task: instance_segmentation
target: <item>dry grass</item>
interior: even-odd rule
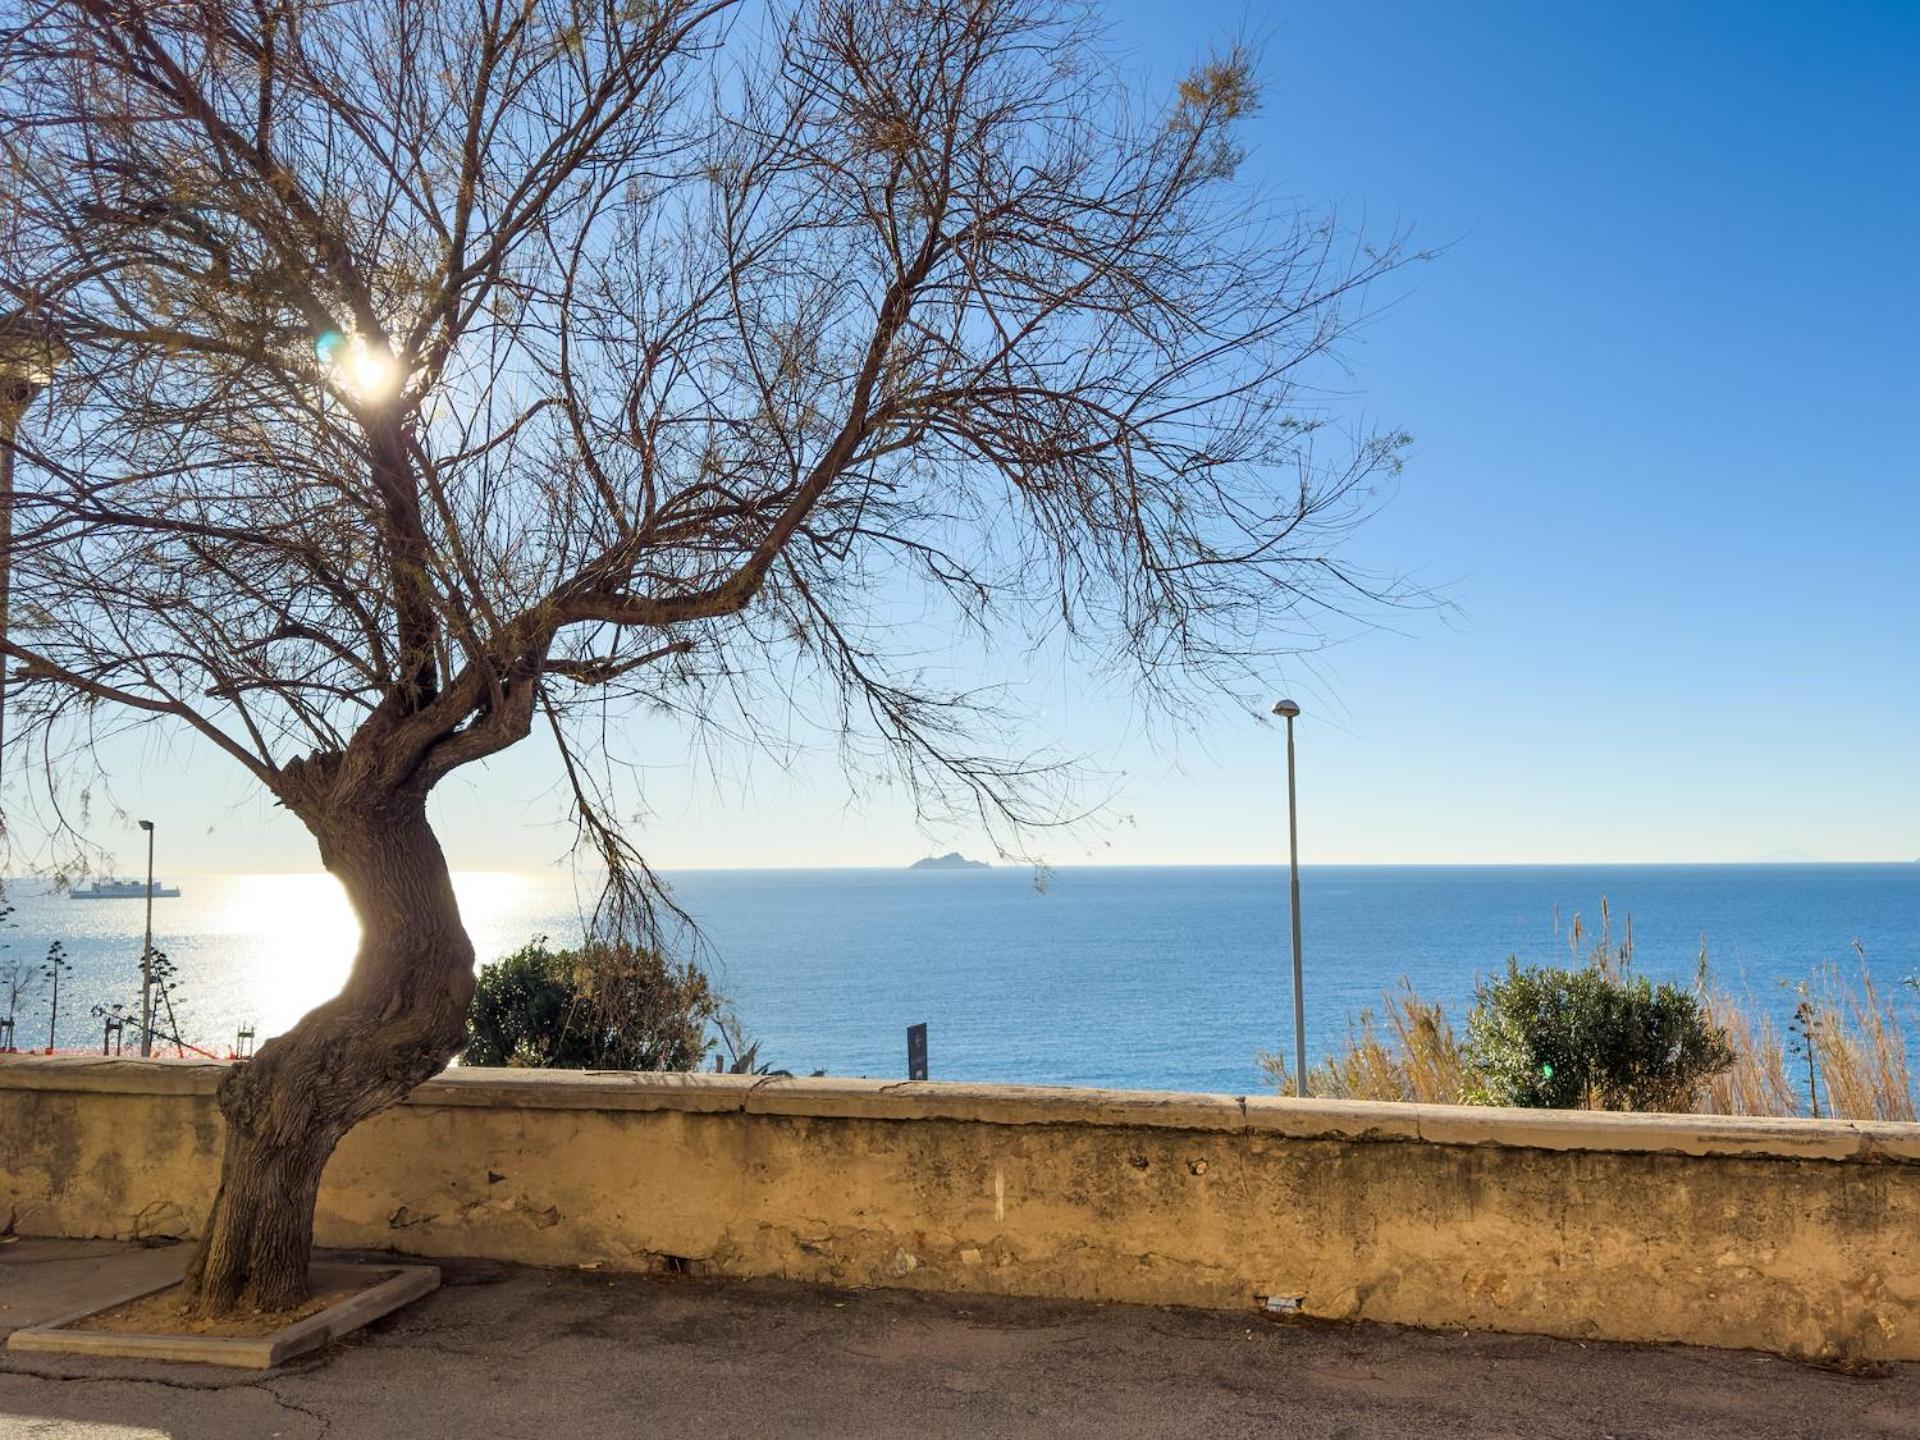
[[[1830,1113],[1843,1118],[1913,1121],[1916,1117],[1913,1080],[1908,1061],[1907,1018],[1896,995],[1883,996],[1872,979],[1863,950],[1855,943],[1858,977],[1850,982],[1830,966],[1810,993],[1812,1042]]]
[[[1318,1097],[1432,1103],[1456,1103],[1462,1093],[1464,1075],[1461,1054],[1452,1026],[1440,1004],[1424,1001],[1404,977],[1397,991],[1383,992],[1382,1001],[1390,1036],[1372,1011],[1363,1011],[1350,1025],[1345,1048],[1308,1073],[1308,1093]],[[1294,1086],[1284,1057],[1264,1052],[1257,1059],[1279,1090],[1290,1094]]]
[[[1735,1050],[1735,1066],[1710,1081],[1699,1109],[1702,1113],[1766,1116],[1789,1116],[1797,1114],[1797,1095],[1787,1071],[1785,1047],[1770,1016],[1742,1006],[1724,992],[1710,991],[1704,997],[1709,1022],[1726,1030]]]
[[[1828,964],[1793,989],[1799,1001],[1786,1037],[1749,1001],[1743,1004],[1721,990],[1702,991],[1714,1023],[1727,1027],[1739,1057],[1734,1070],[1714,1081],[1702,1108],[1711,1113],[1909,1121],[1916,1120],[1915,1087],[1908,1054],[1908,1031],[1920,1018],[1913,1001],[1898,990],[1888,995],[1876,984],[1862,948],[1855,942],[1855,970]]]
[[[1920,1017],[1912,982],[1887,994],[1876,985],[1861,947],[1855,943],[1856,967],[1824,966],[1794,989],[1800,1003],[1785,1035],[1751,994],[1739,995],[1712,983],[1703,947],[1696,986],[1711,1023],[1724,1029],[1736,1052],[1736,1064],[1710,1082],[1696,1109],[1701,1113],[1786,1117],[1811,1115],[1845,1119],[1915,1121],[1918,1116],[1907,1036]],[[1344,1047],[1309,1072],[1308,1092],[1317,1097],[1429,1103],[1459,1103],[1470,1079],[1458,1039],[1441,1005],[1423,999],[1404,977],[1395,991],[1382,992],[1382,1020],[1370,1009],[1351,1021]],[[1610,914],[1603,902],[1600,932],[1583,961],[1579,951],[1587,935],[1577,914],[1567,932],[1574,959],[1619,976],[1632,966],[1634,943],[1629,919],[1624,940],[1613,943]],[[1264,1052],[1257,1059],[1280,1093],[1292,1093],[1292,1078],[1284,1057]]]

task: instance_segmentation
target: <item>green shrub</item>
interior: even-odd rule
[[[550,950],[544,937],[481,970],[469,1017],[469,1040],[461,1059],[465,1065],[670,1071],[699,1069],[710,1049],[709,1024],[720,1014],[720,1000],[701,971],[692,965],[672,965],[655,950],[616,943],[592,942],[577,950]]]
[[[1659,985],[1596,965],[1570,969],[1527,967],[1511,959],[1505,977],[1480,983],[1467,1029],[1465,1098],[1471,1103],[1508,1106],[1678,1112],[1693,1111],[1710,1081],[1733,1066],[1736,1054],[1725,1029],[1712,1024],[1697,996],[1670,984]]]

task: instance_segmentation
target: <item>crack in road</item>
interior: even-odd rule
[[[315,1440],[330,1433],[334,1422],[330,1416],[285,1397],[274,1388],[274,1380],[285,1377],[265,1377],[250,1380],[226,1377],[208,1382],[179,1378],[119,1373],[75,1373],[9,1364],[0,1367],[0,1377],[12,1376],[67,1385],[121,1385],[154,1387],[199,1394],[219,1394],[242,1390],[254,1391],[264,1395],[278,1407],[311,1420],[318,1425]]]

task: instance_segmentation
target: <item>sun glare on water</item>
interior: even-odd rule
[[[258,975],[268,1012],[259,1015],[261,1038],[280,1032],[311,1008],[338,993],[349,974],[360,937],[359,923],[339,883],[326,874],[258,874],[230,876],[201,922],[204,935],[245,952],[234,957]],[[492,960],[531,939],[529,916],[555,906],[542,904],[553,884],[548,878],[507,872],[465,872],[454,875],[454,884],[463,919],[481,962]]]

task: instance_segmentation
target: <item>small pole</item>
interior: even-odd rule
[[[25,386],[10,386],[9,393],[0,398],[0,639],[4,639],[8,631],[14,499],[14,448],[17,424],[16,413],[25,407],[23,398],[16,405],[16,397],[31,398]],[[4,660],[0,660],[0,752],[3,752],[5,735],[6,667]]]
[[[152,1055],[152,922],[155,827],[153,821],[142,819],[137,824],[147,833],[148,843],[145,937],[141,965],[142,974],[140,1053],[143,1058]]]
[[[58,334],[44,321],[27,311],[13,310],[0,315],[0,640],[8,635],[13,545],[15,447],[18,436],[18,425],[37,394],[52,382],[55,370],[72,356]],[[0,659],[0,752],[5,744],[6,666]]]
[[[49,1038],[47,1051],[50,1055],[54,1050],[57,1031],[57,1023],[61,964],[58,958],[50,952],[50,968],[52,985],[50,1012]]]
[[[1306,1097],[1307,1071],[1302,954],[1294,722],[1301,708],[1288,698],[1275,703],[1273,713],[1285,719],[1287,732],[1287,772],[1290,854],[1290,903],[1293,993],[1296,1064],[1295,1068],[1296,1096]]]

